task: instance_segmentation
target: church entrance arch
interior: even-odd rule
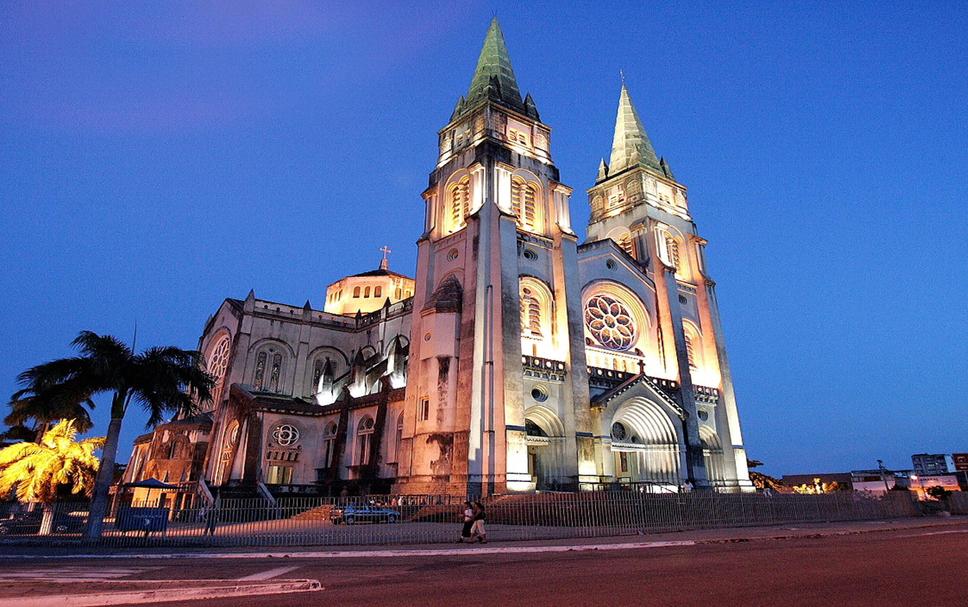
[[[614,460],[614,475],[617,481],[624,483],[642,483],[678,487],[681,481],[682,457],[684,446],[677,418],[673,418],[659,405],[645,398],[638,397],[627,400],[617,407],[609,425],[611,437],[611,449]]]
[[[564,427],[557,415],[545,406],[534,406],[525,411],[526,438],[528,455],[528,471],[535,489],[539,490],[556,489],[568,480],[561,477],[563,468]]]
[[[724,484],[725,477],[724,454],[720,439],[713,429],[707,426],[700,425],[699,430],[702,445],[704,461],[709,481],[715,486]]]

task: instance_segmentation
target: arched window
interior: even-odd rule
[[[694,371],[700,367],[702,362],[702,340],[697,328],[690,323],[684,322],[683,331],[688,362],[690,370]]]
[[[621,236],[618,242],[619,245],[629,256],[634,257],[633,244],[630,232],[625,234]]]
[[[333,464],[336,443],[337,425],[335,422],[331,422],[325,427],[323,435],[322,468],[330,468]]]
[[[677,239],[667,233],[665,237],[666,247],[666,257],[668,262],[675,268],[677,272],[680,270],[680,263],[679,244]]]
[[[513,177],[511,184],[511,198],[512,210],[517,218],[518,226],[523,230],[532,232],[537,230],[537,207],[536,209],[537,188],[534,184],[530,184],[520,177]]]
[[[381,297],[382,293],[382,287],[377,285],[374,289],[373,294],[375,298],[377,298]]]
[[[693,370],[697,368],[695,352],[696,347],[695,340],[694,336],[687,334],[685,338],[686,342],[686,346],[687,354],[688,364],[691,370]]]
[[[353,298],[359,298],[361,294],[361,288],[358,286],[354,288],[353,293]]]
[[[370,286],[366,286],[364,290],[364,293],[363,297],[365,298],[369,298],[370,296],[371,289]]]
[[[453,233],[465,227],[466,223],[466,217],[469,211],[470,205],[470,180],[469,176],[465,176],[456,183],[451,186],[449,191],[448,210],[446,217],[448,224],[447,233]]]
[[[219,403],[221,399],[225,377],[228,365],[230,352],[230,340],[228,335],[223,335],[211,350],[208,358],[207,367],[208,372],[215,381],[212,391],[212,408],[216,407]]]
[[[541,324],[541,304],[533,289],[528,287],[522,287],[520,296],[521,328],[522,334],[526,334],[534,337],[542,337]]]
[[[278,392],[281,384],[284,359],[282,353],[278,352],[273,348],[269,348],[258,353],[256,361],[256,366],[253,383],[256,390],[265,391]]]
[[[356,464],[359,466],[369,466],[372,455],[371,450],[375,424],[373,418],[369,416],[365,416],[358,424],[357,433],[357,460]]]

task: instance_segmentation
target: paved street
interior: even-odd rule
[[[58,559],[4,560],[0,583],[0,607],[66,604],[77,606],[115,599],[111,604],[216,605],[236,607],[262,605],[458,605],[483,602],[499,605],[693,605],[716,601],[724,605],[911,605],[921,593],[944,598],[945,604],[962,604],[968,572],[968,521],[954,520],[892,523],[859,523],[798,528],[762,528],[619,538],[608,541],[576,543],[570,551],[567,542],[490,544],[484,547],[458,545],[433,548],[433,556],[389,556],[347,552],[335,559],[332,553],[296,552],[284,558],[233,553],[231,558],[190,558]],[[116,602],[119,597],[118,592],[130,592],[132,603]],[[145,588],[156,593],[145,597]]]

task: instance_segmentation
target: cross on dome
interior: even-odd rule
[[[380,264],[380,270],[388,270],[388,255],[393,251],[387,246],[385,245],[379,249],[383,253],[383,257]]]

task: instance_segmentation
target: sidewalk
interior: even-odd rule
[[[244,558],[340,558],[414,556],[434,556],[468,554],[554,552],[574,550],[621,550],[718,543],[783,540],[908,530],[922,534],[947,533],[968,533],[968,517],[920,518],[863,521],[717,529],[604,537],[509,541],[482,545],[433,545],[423,544],[386,546],[342,546],[329,548],[317,546],[298,546],[266,550],[238,547],[207,547],[173,549],[169,547],[114,549],[87,549],[79,546],[65,547],[0,546],[0,559],[109,558],[113,559]]]

